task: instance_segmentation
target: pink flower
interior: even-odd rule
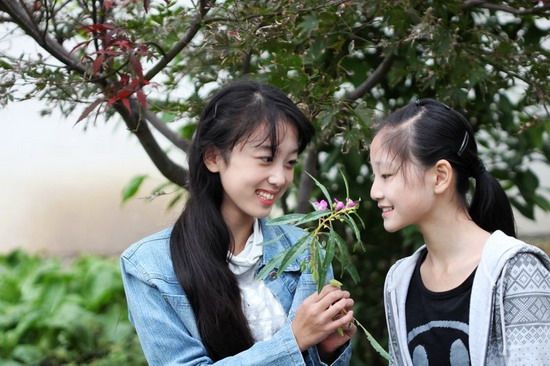
[[[314,207],[315,205],[316,210],[320,211],[325,210],[328,208],[328,204],[326,200],[322,199],[322,200],[314,202]]]
[[[337,199],[335,199],[335,210],[338,211],[344,209],[346,207],[343,202],[342,202]]]
[[[346,200],[346,208],[352,208],[357,206],[357,202],[352,200],[348,198]]]

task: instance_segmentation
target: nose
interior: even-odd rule
[[[382,199],[383,198],[383,194],[378,184],[377,185],[378,181],[376,178],[374,178],[373,183],[370,190],[370,196],[372,200],[378,201]]]
[[[292,173],[292,169],[290,169],[290,174],[288,173],[286,167],[277,165],[272,166],[274,167],[271,169],[267,180],[269,184],[275,186],[279,188],[283,187],[291,178]]]

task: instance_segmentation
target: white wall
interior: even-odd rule
[[[46,117],[39,117],[40,101],[12,103],[0,113],[0,253],[17,248],[63,255],[69,255],[79,252],[93,252],[105,254],[117,254],[130,243],[147,234],[169,225],[180,211],[181,205],[168,212],[165,207],[172,196],[160,197],[151,202],[144,199],[133,199],[125,204],[121,204],[121,191],[133,176],[139,174],[150,174],[149,178],[138,194],[141,198],[147,196],[151,189],[164,181],[141,148],[136,139],[127,132],[122,124],[117,126],[113,121],[83,130],[84,125],[74,126],[75,117],[65,119],[57,114]]]

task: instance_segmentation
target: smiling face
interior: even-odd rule
[[[400,159],[391,152],[384,148],[385,134],[382,130],[373,140],[370,149],[370,159],[374,175],[374,179],[370,194],[371,198],[377,202],[379,207],[382,211],[382,217],[384,221],[384,228],[389,232],[394,232],[410,225],[420,225],[429,216],[434,200],[434,195],[426,171],[412,162],[402,163]]]
[[[261,126],[246,139],[235,146],[225,159],[219,152],[212,152],[205,157],[205,163],[210,171],[219,173],[224,192],[221,210],[226,222],[239,223],[247,223],[252,222],[254,218],[261,218],[269,215],[273,206],[286,190],[293,180],[294,166],[297,160],[299,147],[296,129],[288,123],[279,122],[277,128],[278,143],[274,157],[272,153],[271,139],[267,137],[269,132],[265,125]]]

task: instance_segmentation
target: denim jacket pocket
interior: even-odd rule
[[[200,336],[192,307],[188,300],[186,296],[182,295],[176,295],[163,293],[162,296],[170,305],[174,310],[179,318],[187,329],[191,336],[198,339],[200,338]]]

